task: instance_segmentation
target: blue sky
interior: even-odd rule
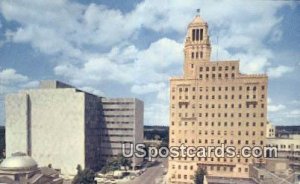
[[[201,8],[201,15],[209,24],[211,40],[213,47],[212,60],[241,60],[241,73],[267,73],[269,77],[269,89],[268,119],[276,125],[300,125],[300,13],[300,3],[295,1],[246,1],[224,0],[206,1],[192,0],[188,1],[176,0],[141,0],[124,1],[116,0],[104,1],[88,0],[82,1],[52,0],[21,0],[17,1],[0,1],[0,124],[4,124],[4,112],[3,97],[8,93],[27,88],[36,88],[39,80],[50,79],[61,80],[92,93],[109,97],[136,97],[142,99],[145,103],[145,124],[168,125],[168,110],[169,76],[182,75],[183,53],[183,45],[187,24],[194,18],[196,8]]]

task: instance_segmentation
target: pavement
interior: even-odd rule
[[[165,182],[166,175],[164,175],[164,171],[166,173],[168,167],[167,164],[167,158],[158,158],[156,163],[153,165],[147,168],[145,172],[139,176],[134,179],[130,181],[125,183],[126,184],[161,184],[165,183],[164,180]]]

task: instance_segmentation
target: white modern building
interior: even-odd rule
[[[78,164],[85,168],[89,168],[95,171],[100,170],[109,154],[114,154],[111,147],[105,146],[121,142],[121,138],[116,142],[112,139],[110,135],[116,135],[116,132],[127,133],[128,137],[125,141],[129,139],[134,143],[143,141],[143,104],[140,100],[130,99],[123,100],[132,102],[132,108],[126,112],[131,113],[131,117],[123,121],[116,119],[109,120],[106,110],[108,109],[106,103],[111,100],[90,94],[58,81],[42,81],[38,89],[25,90],[6,96],[5,104],[6,114],[6,151],[8,156],[15,152],[23,152],[34,158],[42,167],[51,164],[54,169],[60,169],[62,174],[68,175],[72,175],[76,174],[76,167]],[[118,126],[118,130],[113,130],[114,125],[109,124],[112,122],[123,122]],[[122,115],[121,111],[111,111],[110,114],[117,117]],[[109,139],[104,139],[107,134]],[[133,164],[138,164],[137,161]]]

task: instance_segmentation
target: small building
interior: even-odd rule
[[[287,134],[283,135],[279,136],[281,137],[268,138],[267,141],[267,145],[277,147],[278,151],[278,157],[281,158],[287,158],[296,161],[300,162],[300,134]]]
[[[1,164],[0,167],[0,183],[15,184],[25,184],[23,183],[30,184],[61,184],[63,183],[63,179],[59,177],[59,172],[55,171],[54,169],[48,168],[39,168],[37,162],[32,158],[23,153],[15,153],[10,157],[6,158]]]
[[[269,122],[267,122],[266,129],[266,137],[269,138],[275,138],[276,132],[276,130],[274,126]]]

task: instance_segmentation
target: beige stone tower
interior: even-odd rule
[[[238,154],[243,146],[261,146],[265,145],[265,135],[267,120],[267,85],[268,79],[266,75],[248,75],[239,73],[239,61],[210,61],[211,47],[208,32],[208,25],[198,14],[188,26],[184,49],[184,75],[179,77],[172,77],[170,81],[170,146],[179,146],[184,143],[187,146],[219,146],[224,143],[227,146],[234,146]],[[210,158],[173,158],[169,157],[169,166],[168,179],[169,183],[194,183],[194,174],[199,166],[205,167],[208,173],[208,177],[224,177],[245,178],[249,178],[249,163],[258,162],[258,159],[238,157],[230,158],[218,158],[214,157]]]

